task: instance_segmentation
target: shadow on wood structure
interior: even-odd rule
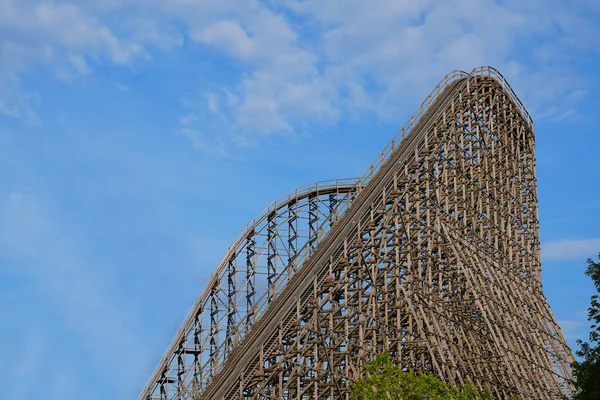
[[[435,374],[452,383],[472,382],[480,387],[487,386],[498,399],[513,394],[522,398],[555,399],[572,394],[570,363],[573,359],[542,291],[533,129],[531,118],[501,74],[489,66],[468,73],[457,71],[447,75],[361,178],[319,182],[274,202],[243,230],[223,259],[200,298],[196,302],[139,399],[348,399],[352,383],[362,376],[366,363],[375,355],[386,350],[405,369]]]

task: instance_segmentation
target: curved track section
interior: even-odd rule
[[[314,251],[322,239],[345,211],[353,199],[359,186],[354,178],[319,182],[313,185],[299,188],[287,196],[272,203],[255,218],[241,233],[234,242],[212,276],[205,290],[193,307],[140,398],[147,399],[180,399],[202,390],[206,384],[219,370],[232,348],[238,344],[263,313],[269,304]]]
[[[299,268],[331,226],[327,224],[316,225],[311,223],[310,200],[320,193],[331,190],[345,196],[338,196],[328,207],[322,220],[340,218],[352,200],[372,178],[419,121],[423,115],[449,85],[468,76],[464,71],[452,71],[443,78],[365,172],[359,180],[349,179],[322,182],[297,189],[294,193],[275,201],[256,217],[238,236],[217,268],[204,292],[192,308],[146,387],[138,399],[178,399],[193,393],[201,393],[205,386],[220,369],[232,347],[242,339],[261,314],[272,298]],[[265,241],[270,241],[266,235],[269,215],[280,215],[279,220],[288,220],[288,237],[273,243],[283,245],[278,254],[299,253],[293,258],[290,268],[280,270],[283,279],[270,279],[273,288],[269,289],[269,278],[272,274],[264,259],[259,262],[255,260],[257,252],[264,258]],[[304,236],[296,240],[289,226],[289,221],[305,223]],[[284,216],[286,204],[297,204],[295,208],[307,215],[295,217]],[[260,287],[264,288],[265,275],[267,279],[267,290],[258,292]],[[258,276],[261,287],[251,284]],[[229,274],[240,277],[230,283]],[[263,239],[257,248],[256,238]],[[324,203],[317,201],[312,206]],[[286,230],[274,229],[278,233]],[[273,255],[266,254],[267,259]],[[263,235],[256,235],[260,231]]]
[[[471,72],[453,71],[440,82],[359,180],[320,184],[273,204],[245,229],[234,243],[176,337],[141,398],[156,399],[314,398],[319,399],[347,398],[352,382],[362,375],[365,360],[385,349],[405,368],[435,374],[455,383],[474,382],[480,387],[491,385],[493,394],[499,397],[517,393],[527,398],[554,399],[571,393],[569,362],[573,360],[541,290],[533,125],[531,118],[502,75],[489,66]]]
[[[367,213],[376,196],[380,195],[384,185],[388,182],[394,167],[401,158],[406,158],[412,155],[424,132],[431,126],[440,111],[444,109],[468,82],[468,75],[458,72],[447,76],[434,94],[430,103],[425,107],[421,107],[417,118],[411,118],[407,129],[401,130],[399,143],[396,137],[386,148],[379,158],[371,165],[360,181],[364,186],[348,211],[304,266],[267,311],[265,318],[261,319],[251,332],[229,357],[223,369],[200,395],[201,399],[230,399],[247,396],[239,393],[239,387],[254,386],[261,383],[252,380],[263,366],[262,360],[269,359],[278,346],[277,332],[288,331],[295,322],[295,311],[306,307],[315,289],[323,285],[330,265],[329,261],[339,259],[348,245],[347,239],[361,224],[360,218]]]

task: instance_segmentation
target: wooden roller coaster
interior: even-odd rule
[[[402,368],[434,374],[452,383],[470,382],[489,389],[496,399],[515,395],[525,399],[559,399],[573,394],[570,365],[573,359],[542,291],[537,206],[533,123],[530,116],[500,73],[491,67],[481,67],[468,74],[457,70],[446,76],[361,178],[321,182],[274,202],[242,231],[223,259],[202,295],[193,307],[139,399],[348,399],[352,383],[363,375],[366,363],[381,351],[388,351]]]

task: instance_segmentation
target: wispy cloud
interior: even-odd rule
[[[565,332],[569,332],[577,328],[582,325],[582,321],[576,320],[560,320],[562,321],[558,321],[558,322],[561,327]]]
[[[592,239],[572,240],[566,240],[542,243],[541,251],[542,259],[548,261],[552,260],[582,258],[594,258],[600,251],[600,238],[590,238]]]
[[[579,328],[583,326],[584,322],[583,320],[559,320],[557,322],[561,328],[561,330],[566,340],[570,342],[575,342],[575,340],[579,339],[583,336],[579,329]]]
[[[35,109],[39,103],[39,95],[34,92],[24,93],[14,90],[14,85],[2,81],[0,76],[0,113],[19,120],[27,124],[34,125],[41,125],[41,120]]]
[[[222,142],[219,138],[211,138],[207,139],[201,131],[197,129],[186,127],[182,127],[178,132],[190,139],[194,147],[199,150],[215,155],[222,156],[227,153],[224,146]]]
[[[126,85],[120,82],[116,81],[114,81],[113,84],[114,87],[118,90],[122,92],[127,92],[129,91],[129,87]]]
[[[20,83],[20,78],[34,67],[41,65],[55,71],[58,78],[71,82],[74,76],[89,74],[93,70],[84,56],[89,55],[98,60],[104,59],[118,65],[129,65],[133,59],[144,55],[141,44],[128,42],[118,37],[108,26],[84,7],[68,3],[41,3],[25,1],[2,0],[0,4],[0,87],[0,113],[26,121],[38,120],[34,105],[28,100],[32,95]]]
[[[156,57],[152,49],[175,52],[187,42],[196,44],[185,48],[201,55],[210,48],[233,60],[239,71],[212,84],[222,90],[214,92],[208,107],[223,123],[216,129],[202,133],[206,142],[214,136],[230,135],[229,143],[251,143],[272,133],[285,133],[335,124],[343,118],[353,118],[366,112],[392,120],[406,115],[406,106],[415,104],[437,80],[452,69],[470,69],[481,64],[491,64],[502,70],[537,116],[552,120],[575,119],[574,106],[587,95],[588,78],[568,67],[571,59],[599,50],[595,46],[600,36],[600,27],[595,22],[599,10],[592,0],[569,4],[559,1],[475,1],[466,0],[407,2],[379,0],[369,3],[357,0],[288,0],[277,6],[256,0],[145,2],[142,7],[118,0],[103,5],[4,1],[0,21],[0,51],[4,62],[0,69],[0,112],[23,119],[36,110],[34,106],[17,106],[11,92],[17,92],[18,84],[7,85],[7,77],[19,78],[34,65],[44,65],[50,68],[68,64],[73,74],[89,74],[97,62],[127,65]],[[113,21],[128,21],[126,29],[117,29]],[[218,103],[219,113],[213,112]]]

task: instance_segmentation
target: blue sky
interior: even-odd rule
[[[600,252],[600,190],[597,167],[600,142],[595,127],[599,125],[600,3],[595,0],[473,0],[421,1],[369,0],[202,0],[84,0],[77,2],[17,0],[0,0],[0,322],[0,386],[7,399],[124,399],[136,397],[231,240],[267,204],[297,187],[318,180],[359,176],[439,80],[449,71],[491,65],[501,70],[528,108],[536,124],[540,216],[545,293],[571,345],[588,331],[585,313],[593,287],[584,273],[586,259]]]

